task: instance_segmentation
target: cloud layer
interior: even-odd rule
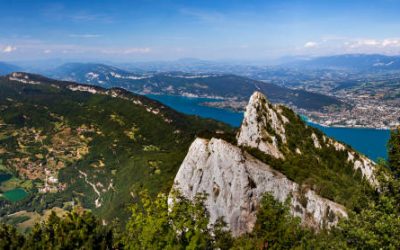
[[[6,46],[2,49],[3,54],[4,53],[10,53],[17,50],[17,48],[13,46],[9,45],[8,45]]]
[[[309,53],[315,55],[337,54],[350,53],[374,53],[381,54],[396,55],[400,54],[400,38],[386,38],[382,39],[366,38],[355,38],[334,36],[325,37],[312,41],[308,41],[301,47],[297,51],[298,54],[305,54]]]

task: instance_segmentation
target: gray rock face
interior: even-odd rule
[[[278,146],[278,140],[282,140],[282,143],[286,143],[286,137],[284,125],[289,120],[278,112],[276,107],[269,103],[264,95],[259,92],[255,92],[251,97],[246,109],[243,122],[237,137],[238,145],[256,148],[265,153],[277,158],[285,158]]]
[[[379,183],[376,177],[375,173],[376,163],[371,160],[363,155],[359,156],[359,159],[356,158],[356,152],[353,150],[349,149],[344,145],[329,138],[328,141],[328,145],[332,146],[338,151],[347,151],[348,157],[347,161],[353,163],[353,168],[356,170],[360,170],[363,176],[370,184],[372,186],[378,189],[379,189]]]
[[[251,232],[256,221],[256,212],[263,194],[269,192],[282,203],[291,196],[291,211],[293,215],[300,217],[305,225],[318,229],[322,227],[335,225],[340,217],[346,217],[347,214],[343,206],[321,197],[310,190],[302,190],[299,185],[289,180],[282,174],[233,145],[220,139],[213,139],[209,141],[204,139],[196,139],[192,144],[187,155],[182,164],[175,179],[174,188],[179,190],[185,197],[192,199],[198,193],[204,193],[208,194],[205,204],[210,214],[210,223],[214,223],[219,217],[223,217],[233,235],[237,236],[246,232]]]

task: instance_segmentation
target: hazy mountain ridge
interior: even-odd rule
[[[180,72],[158,73],[149,73],[140,75],[119,70],[113,67],[105,68],[105,65],[91,64],[68,64],[57,69],[53,76],[60,79],[70,80],[107,87],[121,87],[137,93],[150,94],[161,94],[200,97],[222,98],[236,100],[247,100],[254,91],[261,91],[268,95],[269,99],[274,102],[283,103],[306,109],[318,110],[331,105],[341,105],[342,103],[333,97],[309,92],[302,90],[294,90],[272,84],[254,80],[248,78],[230,74],[206,73],[186,73]]]
[[[325,56],[300,60],[297,60],[283,64],[282,66],[289,67],[294,67],[308,69],[325,69],[342,70],[365,71],[371,71],[400,70],[400,56],[389,56],[377,54],[343,54],[345,55]]]
[[[3,75],[4,75],[17,71],[21,70],[21,68],[15,65],[3,62],[0,62],[0,76]]]

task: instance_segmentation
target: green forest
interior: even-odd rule
[[[388,146],[389,156],[388,162],[380,162],[382,171],[379,175],[381,184],[379,196],[375,199],[369,200],[368,204],[359,211],[350,212],[348,219],[342,219],[336,227],[330,230],[323,230],[316,232],[300,226],[300,221],[290,215],[287,204],[282,204],[274,200],[271,195],[265,194],[258,212],[257,221],[253,232],[233,239],[224,228],[223,220],[219,220],[215,225],[207,226],[209,219],[207,212],[202,203],[204,196],[199,195],[191,203],[176,192],[171,196],[174,201],[173,206],[168,206],[168,195],[162,192],[154,198],[145,191],[139,191],[136,195],[140,198],[140,202],[130,205],[129,210],[131,215],[124,229],[120,229],[112,224],[104,225],[91,213],[86,211],[72,211],[61,218],[53,213],[46,222],[35,225],[31,232],[27,234],[20,234],[13,226],[2,224],[0,230],[0,249],[7,249],[399,249],[400,245],[400,194],[400,129],[392,132],[391,139]]]

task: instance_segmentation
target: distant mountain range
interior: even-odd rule
[[[101,62],[108,65],[112,65],[124,70],[135,73],[154,72],[169,72],[174,71],[210,73],[231,73],[239,75],[246,75],[250,72],[256,72],[261,70],[281,68],[296,68],[319,69],[336,69],[359,70],[400,70],[400,56],[390,56],[378,54],[341,54],[343,55],[323,56],[319,57],[301,56],[293,56],[283,57],[277,60],[271,61],[218,61],[204,60],[193,58],[186,58],[170,61],[129,62],[123,63]],[[9,72],[8,67],[18,68],[22,71],[42,74],[57,67],[64,65],[62,64],[77,65],[69,61],[58,59],[49,60],[27,61],[21,61],[9,64],[9,63],[0,62],[0,72]]]
[[[366,54],[347,54],[345,55],[329,56],[297,60],[283,64],[282,66],[289,67],[293,67],[313,69],[329,69],[352,70],[362,71],[369,70],[400,70],[400,56],[390,56],[375,54],[368,55]]]
[[[270,68],[295,68],[318,69],[355,70],[359,71],[366,70],[400,70],[400,56],[389,56],[377,54],[341,54],[343,55],[323,56],[319,57],[299,56],[284,57],[274,61],[250,61],[246,62],[224,61],[214,61],[194,59],[182,59],[174,61],[156,62],[126,63],[117,66],[133,71],[139,70],[165,72],[172,71],[199,72],[232,73],[242,75],[246,73],[263,70]]]
[[[236,100],[247,100],[254,91],[260,91],[267,95],[272,102],[279,103],[283,103],[305,109],[318,110],[330,105],[341,105],[342,103],[336,98],[324,95],[309,92],[302,90],[294,90],[273,84],[255,80],[248,78],[231,74],[203,73],[185,73],[181,72],[151,73],[134,73],[111,66],[100,64],[91,64],[72,63],[62,65],[49,74],[50,77],[56,78],[62,80],[74,81],[108,88],[113,87],[120,87],[136,93],[147,94],[159,94],[200,97],[222,98]]]
[[[385,79],[398,79],[397,75],[400,68],[400,56],[371,55],[363,54],[348,54],[313,58],[307,57],[294,57],[282,59],[280,65],[268,66],[258,63],[210,61],[190,58],[167,62],[145,62],[113,64],[87,63],[68,63],[64,64],[60,61],[47,68],[36,68],[29,64],[20,63],[16,66],[8,63],[0,63],[0,76],[15,71],[21,71],[35,73],[62,80],[74,81],[108,88],[119,87],[139,94],[155,94],[200,97],[223,98],[228,100],[228,104],[234,101],[242,102],[248,99],[253,91],[261,91],[274,103],[283,103],[292,107],[307,110],[322,110],[326,107],[334,105],[342,107],[344,102],[351,106],[352,102],[343,101],[341,97],[330,91],[359,85],[369,79],[375,81]]]

